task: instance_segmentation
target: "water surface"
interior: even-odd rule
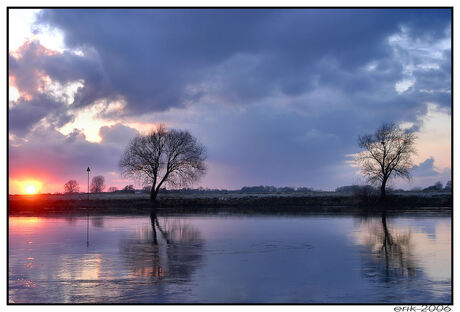
[[[451,299],[451,219],[447,217],[378,217],[364,219],[350,216],[262,215],[183,215],[179,216],[138,216],[108,217],[94,216],[74,218],[9,217],[9,300],[16,303],[418,303],[449,303]]]

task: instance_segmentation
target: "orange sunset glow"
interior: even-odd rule
[[[42,190],[43,186],[43,182],[33,179],[28,179],[23,181],[13,180],[12,182],[12,186],[16,189],[18,193],[23,194],[31,195],[39,193]]]

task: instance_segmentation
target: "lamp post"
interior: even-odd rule
[[[89,211],[87,207],[87,237],[86,246],[88,249],[89,245]],[[88,202],[89,200],[89,181],[90,169],[88,165],[87,171],[86,169],[88,176],[88,183],[87,190]]]
[[[88,174],[88,186],[87,191],[88,201],[89,199],[89,180],[90,170],[89,165],[87,169],[88,170],[86,170]]]

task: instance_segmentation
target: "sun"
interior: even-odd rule
[[[28,185],[25,190],[27,194],[36,194],[37,190],[35,186],[33,185]]]
[[[12,186],[15,191],[16,194],[32,195],[36,194],[40,194],[42,191],[45,183],[35,178],[26,178],[24,179],[11,179],[10,181]]]

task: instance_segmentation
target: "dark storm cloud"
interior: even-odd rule
[[[9,123],[10,121],[9,130],[14,134],[20,136],[25,136],[32,127],[44,117],[48,116],[49,112],[60,108],[62,104],[55,101],[51,98],[45,95],[37,97],[30,101],[23,99],[18,100],[9,110]]]
[[[188,86],[203,83],[207,84],[217,80],[221,82],[221,89],[215,91],[221,95],[230,94],[234,104],[244,104],[268,96],[278,91],[288,95],[299,95],[315,87],[315,82],[327,82],[330,78],[317,63],[323,60],[336,63],[335,73],[346,72],[351,76],[360,67],[373,60],[388,59],[392,52],[386,41],[389,35],[398,32],[401,24],[418,28],[410,32],[417,36],[438,35],[447,27],[450,14],[448,10],[206,10],[43,10],[37,22],[64,30],[66,46],[83,50],[94,49],[99,57],[101,73],[107,85],[101,87],[96,79],[91,79],[78,94],[77,105],[87,105],[100,96],[120,95],[126,98],[131,113],[139,113],[164,110],[170,107],[179,107],[199,98],[203,91],[189,90]],[[361,77],[362,87],[376,88],[371,79]],[[400,76],[400,72],[394,71],[390,78],[392,82]],[[422,31],[427,28],[429,33]]]

